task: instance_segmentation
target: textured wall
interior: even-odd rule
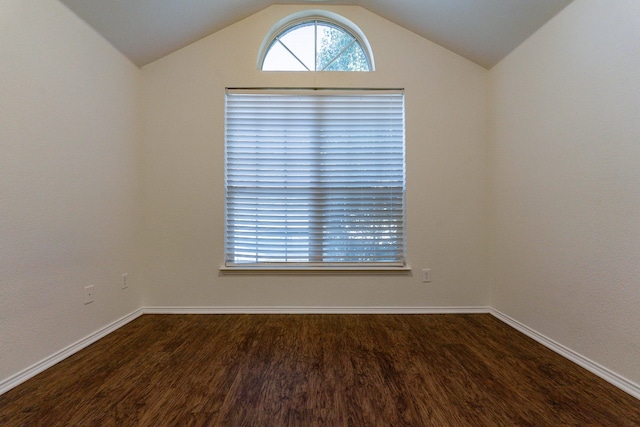
[[[487,304],[486,229],[486,189],[487,71],[476,65],[359,7],[335,7],[327,8],[355,22],[368,37],[375,55],[376,71],[372,73],[266,73],[255,70],[258,48],[272,25],[303,7],[274,6],[143,68],[144,76],[144,179],[145,306],[314,306],[318,307],[361,306],[483,306]],[[234,87],[406,87],[408,261],[418,274],[407,276],[220,277],[217,270],[223,263],[223,216],[224,89]],[[420,268],[432,268],[433,283],[420,284]]]
[[[140,299],[136,292],[135,238],[139,224],[138,191],[140,125],[138,116],[140,72],[61,4],[53,0],[3,0],[0,13],[0,330],[0,381],[54,353],[139,307]],[[95,286],[95,303],[83,305],[83,289],[88,285]],[[129,272],[132,285],[127,291],[120,291],[120,273]]]
[[[491,146],[493,234],[495,238],[495,282],[492,299],[494,307],[583,355],[636,382],[640,381],[640,196],[640,3],[636,0],[581,0],[573,3],[491,71],[493,116]]]

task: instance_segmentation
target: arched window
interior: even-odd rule
[[[369,46],[363,34],[354,24],[338,15],[316,11],[313,15],[307,14],[303,16],[295,15],[279,23],[266,37],[262,47],[259,62],[259,69],[266,71],[373,71],[373,61]]]

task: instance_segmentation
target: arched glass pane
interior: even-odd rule
[[[309,46],[313,46],[315,39],[315,26],[313,22],[297,26],[278,37],[281,43],[289,49],[294,56],[298,58],[308,69],[312,71],[315,69],[314,50],[309,48]]]
[[[370,67],[368,57],[358,39],[344,28],[334,23],[314,19],[297,24],[284,30],[275,36],[263,60],[262,70],[267,71],[369,71]]]
[[[331,63],[325,68],[325,71],[369,71],[369,67],[364,53],[360,45],[356,43],[353,43],[345,50]]]
[[[319,24],[317,27],[317,54],[316,58],[318,70],[325,70],[326,67],[336,61],[337,57],[339,57],[343,50],[347,48],[355,42],[355,38],[348,33],[336,27],[324,24]],[[348,70],[348,68],[344,68],[341,70]]]

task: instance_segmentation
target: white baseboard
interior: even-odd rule
[[[0,382],[0,395],[6,392],[24,382],[49,368],[86,347],[96,342],[102,338],[142,315],[143,313],[142,308],[135,311],[115,321],[68,346],[25,369],[1,381]]]
[[[605,367],[561,344],[497,310],[491,308],[490,312],[493,316],[548,348],[569,360],[575,363],[636,398],[640,400],[640,386]]]
[[[144,314],[465,314],[490,313],[491,307],[333,307],[299,306],[266,307],[254,306],[202,307],[168,307],[154,306],[142,308]]]

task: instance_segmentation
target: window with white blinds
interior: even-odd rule
[[[227,267],[401,267],[405,265],[405,169],[404,94],[398,90],[335,91],[325,90],[264,90],[228,89],[226,95],[225,210],[225,250]]]

